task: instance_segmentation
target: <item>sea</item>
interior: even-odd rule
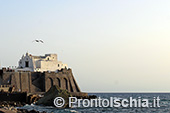
[[[130,106],[126,107],[121,106],[119,107],[110,107],[112,106],[104,107],[84,107],[76,107],[63,109],[59,109],[55,107],[49,106],[44,106],[30,105],[26,105],[22,107],[20,107],[20,109],[35,110],[40,112],[44,111],[48,113],[153,113],[151,112],[158,113],[170,113],[170,93],[89,93],[89,95],[96,95],[99,99],[99,97],[103,99],[110,99],[110,97],[113,97],[115,99],[128,99],[131,97],[134,99],[148,99],[151,104],[155,98],[159,97],[160,101],[159,102],[159,108],[158,106],[154,107],[137,107],[133,106],[129,107]],[[143,102],[145,101],[140,101]]]

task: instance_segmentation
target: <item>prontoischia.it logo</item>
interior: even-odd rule
[[[153,97],[153,99],[144,99],[140,97],[136,98],[133,98],[131,97],[127,99],[122,99],[111,97],[108,99],[99,97],[95,99],[78,99],[75,97],[69,97],[69,102],[68,100],[69,107],[140,107],[138,108],[143,107],[149,107],[147,108],[156,107],[160,107],[160,100],[159,96],[157,97]],[[59,108],[63,107],[65,104],[65,100],[61,97],[56,97],[54,100],[54,105]]]

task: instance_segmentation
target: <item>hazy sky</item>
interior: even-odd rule
[[[119,92],[130,91],[150,91],[150,92],[154,91],[158,92],[161,91],[170,92],[170,0],[83,0],[30,0],[26,1],[20,0],[0,0],[0,59],[2,66],[11,66],[18,65],[18,62],[22,55],[28,52],[34,55],[43,55],[47,53],[58,53],[58,58],[72,68],[76,80],[82,91],[95,92],[104,92],[105,91],[110,92],[121,91]],[[45,43],[43,44],[31,43],[35,39],[42,39]]]

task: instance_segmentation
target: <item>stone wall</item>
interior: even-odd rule
[[[29,93],[44,92],[48,91],[51,86],[53,85],[57,85],[62,89],[66,89],[71,92],[75,93],[77,92],[81,92],[72,73],[72,70],[70,69],[62,69],[62,70],[56,73],[54,72],[46,72],[40,73],[42,72],[16,72],[0,71],[0,79],[1,85],[8,85],[15,86],[15,91],[27,92]]]
[[[62,89],[66,89],[71,92],[80,92],[80,89],[77,84],[73,76],[72,71],[71,69],[63,69],[63,70],[57,73],[47,73],[49,72],[44,73],[45,79],[45,91],[48,91],[51,86],[53,85],[57,85]]]
[[[31,85],[32,87],[31,78],[31,72],[3,72],[3,74],[1,76],[1,82],[2,80],[1,84],[4,85],[10,85],[15,87],[15,91],[27,92],[31,92]]]

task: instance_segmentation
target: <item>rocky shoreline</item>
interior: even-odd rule
[[[56,85],[54,85],[45,93],[44,93],[42,97],[37,98],[37,95],[34,95],[26,96],[26,93],[16,93],[18,94],[13,93],[9,93],[5,92],[1,93],[1,97],[2,97],[0,101],[0,111],[5,113],[46,113],[45,111],[41,111],[41,112],[34,110],[29,110],[22,108],[24,105],[34,103],[35,105],[52,106],[57,107],[54,104],[54,99],[57,97],[62,97],[65,101],[65,102],[64,106],[58,108],[70,108],[69,105],[69,97],[72,97],[71,93],[67,90],[62,89]],[[79,96],[74,96],[81,99],[94,99],[98,97],[94,95],[89,95],[85,96],[77,95]],[[31,102],[29,101],[27,100],[33,100]],[[28,97],[32,97],[33,98],[28,98]],[[23,98],[23,99],[21,98],[22,96]],[[22,100],[25,99],[25,101]],[[4,101],[7,100],[9,101]],[[34,102],[32,102],[33,101],[34,99]],[[35,99],[36,98],[38,99]]]
[[[0,109],[0,113],[47,113],[45,111],[41,112],[34,110],[30,110],[30,111],[26,109],[20,109],[10,106],[12,107],[1,107]]]
[[[0,108],[0,113],[47,113],[45,111],[41,112],[35,110],[31,110],[29,111],[26,109],[19,109],[12,107],[7,108],[3,107],[5,108]]]
[[[47,113],[45,111],[41,112],[35,110],[31,110],[29,111],[26,109],[17,108],[17,107],[21,107],[27,104],[25,103],[17,102],[3,101],[4,102],[0,102],[0,113]]]

